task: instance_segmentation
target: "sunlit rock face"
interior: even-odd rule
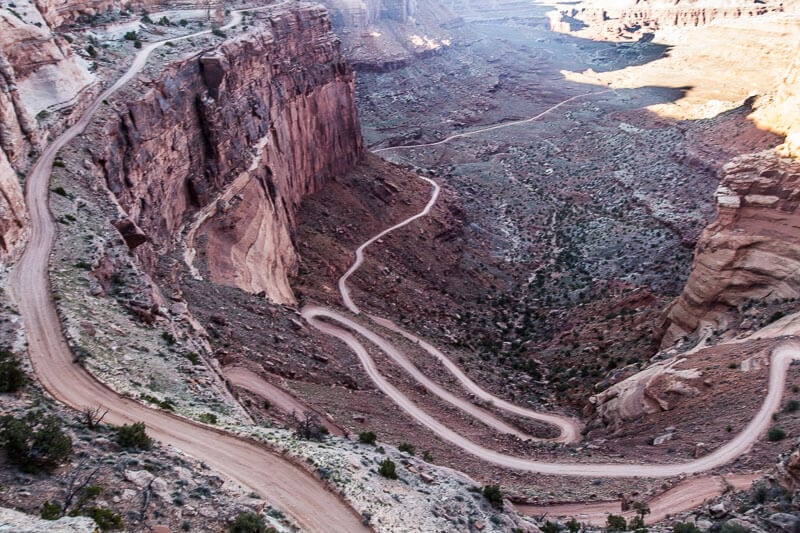
[[[347,172],[362,155],[362,144],[354,101],[354,77],[342,57],[323,8],[305,5],[263,16],[256,28],[206,53],[165,67],[162,76],[141,96],[108,117],[104,132],[106,144],[92,155],[98,171],[129,217],[144,233],[149,241],[135,250],[145,264],[153,265],[163,250],[173,248],[181,226],[196,209],[210,208],[210,214],[196,229],[195,242],[202,273],[218,283],[235,286],[252,293],[262,293],[276,302],[295,302],[287,278],[295,267],[296,255],[292,235],[295,211],[303,197],[321,187],[330,177]],[[236,193],[217,201],[217,197],[234,185]]]
[[[749,301],[770,301],[800,297],[800,167],[796,160],[784,158],[772,150],[737,158],[725,166],[723,178],[716,194],[718,218],[705,229],[698,243],[690,276],[684,291],[666,313],[664,346],[670,345],[683,336],[694,332],[700,327],[724,328],[738,309]]]

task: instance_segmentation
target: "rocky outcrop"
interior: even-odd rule
[[[215,281],[256,293],[262,292],[278,303],[294,301],[287,279],[296,259],[291,237],[295,210],[304,196],[320,188],[330,177],[348,172],[363,152],[354,98],[354,75],[339,53],[338,42],[332,34],[323,8],[303,4],[267,14],[254,15],[254,29],[199,56],[167,66],[161,78],[146,87],[134,87],[105,122],[105,127],[93,133],[105,139],[92,155],[98,169],[128,217],[149,241],[136,249],[145,264],[153,265],[158,255],[174,247],[177,234],[191,212],[198,208],[211,214],[202,218],[194,239],[207,274]],[[216,198],[227,191],[226,199],[216,202]]]
[[[703,376],[698,369],[679,369],[673,368],[683,360],[671,359],[666,361],[656,363],[641,371],[613,385],[604,391],[590,398],[591,412],[596,413],[595,425],[611,428],[612,431],[621,427],[624,422],[638,419],[645,415],[670,410],[683,398],[695,396],[700,392],[691,382]]]
[[[4,508],[0,508],[0,529],[7,531],[12,531],[30,533],[45,533],[49,532],[70,533],[93,533],[99,529],[93,519],[86,517],[64,517],[57,520],[45,520],[10,509]]]
[[[220,1],[200,2],[193,0],[172,0],[168,3],[158,0],[33,0],[37,9],[52,28],[59,28],[74,25],[83,25],[91,23],[97,15],[110,12],[118,12],[124,10],[135,13],[160,11],[168,8],[172,9],[181,7],[194,8],[201,6],[215,9],[220,6]]]
[[[667,346],[706,325],[716,329],[727,325],[731,315],[750,300],[767,301],[800,297],[800,170],[800,162],[784,158],[772,151],[739,157],[724,167],[724,176],[716,194],[718,218],[704,230],[697,245],[691,273],[683,292],[665,314],[663,346]]]
[[[381,19],[405,23],[417,13],[417,0],[325,0],[324,2],[329,8],[336,25],[349,30],[364,30]]]

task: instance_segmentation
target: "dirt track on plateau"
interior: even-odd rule
[[[101,103],[134,77],[144,66],[150,53],[164,43],[150,43],[138,54],[129,70],[109,88],[94,100],[80,120],[46,148],[29,175],[26,184],[26,199],[30,215],[32,230],[25,252],[12,272],[10,285],[24,322],[31,362],[38,379],[49,393],[65,404],[79,410],[89,406],[101,405],[109,410],[106,421],[116,424],[144,421],[151,436],[205,462],[211,467],[261,494],[273,505],[291,515],[304,530],[321,532],[336,531],[366,531],[355,511],[323,486],[321,482],[301,467],[260,445],[161,411],[149,409],[132,400],[121,397],[95,379],[76,363],[63,335],[50,290],[48,263],[55,236],[55,228],[48,206],[48,191],[52,165],[59,150],[84,131]],[[234,12],[232,19],[224,28],[230,28],[241,20],[241,12]],[[211,32],[209,30],[184,37],[183,39]]]

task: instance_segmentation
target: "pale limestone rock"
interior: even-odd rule
[[[85,517],[64,517],[56,521],[45,520],[13,510],[4,508],[0,508],[0,532],[27,533],[93,533],[98,530],[96,523],[91,518]]]

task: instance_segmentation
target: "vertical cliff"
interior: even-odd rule
[[[295,211],[303,196],[318,189],[330,177],[347,172],[361,156],[362,145],[354,99],[354,75],[339,53],[338,40],[332,35],[324,8],[303,4],[266,15],[254,15],[254,29],[208,52],[167,67],[162,76],[149,90],[123,105],[117,105],[102,132],[108,143],[92,154],[107,183],[132,223],[143,231],[149,243],[136,249],[145,264],[153,264],[159,254],[175,247],[175,236],[191,214],[200,209],[198,224],[190,225],[190,247],[197,247],[197,266],[214,281],[265,295],[278,302],[294,301],[287,279],[296,261],[291,238]]]
[[[760,99],[757,103],[757,109],[753,117],[759,126],[776,132],[785,136],[785,142],[780,150],[782,155],[794,157],[800,157],[800,47],[796,47],[792,55],[794,59],[788,68],[783,81],[775,92]]]
[[[740,307],[751,301],[770,301],[800,297],[800,172],[800,163],[781,157],[772,151],[738,157],[724,168],[724,176],[716,194],[718,218],[705,229],[698,243],[690,276],[682,293],[666,313],[664,345],[668,345],[704,325],[725,329]]]

